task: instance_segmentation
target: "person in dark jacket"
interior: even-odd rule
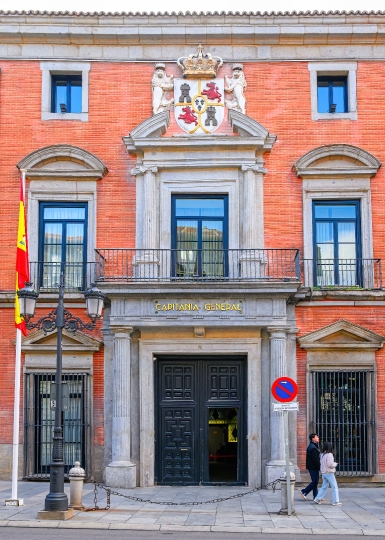
[[[307,487],[298,491],[303,499],[306,500],[308,494],[313,490],[313,499],[316,499],[318,492],[318,486],[320,471],[320,459],[319,438],[316,433],[312,433],[309,435],[310,443],[307,448],[306,457],[306,467],[310,475],[311,481]]]

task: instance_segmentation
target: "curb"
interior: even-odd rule
[[[48,521],[4,521],[0,520],[0,527],[40,528],[63,529],[93,529],[116,530],[134,530],[153,531],[176,532],[202,532],[225,533],[251,533],[268,534],[331,535],[335,536],[344,535],[380,536],[385,538],[385,529],[364,529],[360,528],[354,529],[312,529],[292,527],[260,527],[246,526],[242,527],[210,526],[149,525],[141,524],[113,523],[104,523],[59,521],[46,522]]]

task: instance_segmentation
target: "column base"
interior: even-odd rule
[[[38,519],[41,520],[55,520],[64,521],[69,519],[73,517],[74,511],[73,507],[68,509],[69,510],[46,511],[39,511],[38,514]]]
[[[280,478],[283,472],[286,472],[286,460],[272,460],[265,464],[265,483],[267,484],[275,480]],[[291,472],[294,472],[297,482],[300,482],[301,480],[300,472],[298,466],[293,465],[290,461],[290,468]],[[281,489],[280,484],[277,484],[276,489]]]
[[[129,461],[113,461],[107,466],[106,471],[106,485],[109,487],[120,488],[124,488],[128,489],[136,487],[136,464]]]

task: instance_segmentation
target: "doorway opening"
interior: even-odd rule
[[[245,357],[236,356],[186,357],[158,357],[156,364],[155,440],[156,444],[155,475],[157,483],[161,485],[237,484],[244,485],[247,480],[246,405],[243,398],[246,394],[245,365]]]
[[[237,477],[238,439],[238,408],[209,408],[209,482],[237,482]]]

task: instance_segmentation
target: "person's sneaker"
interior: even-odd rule
[[[337,503],[332,503],[333,506],[342,506],[342,503],[340,502],[335,502]]]
[[[322,501],[317,499],[316,497],[313,502],[316,504],[321,504],[322,502]]]
[[[302,499],[306,501],[307,500],[306,495],[301,491],[303,490],[299,490],[299,493],[302,498]]]

